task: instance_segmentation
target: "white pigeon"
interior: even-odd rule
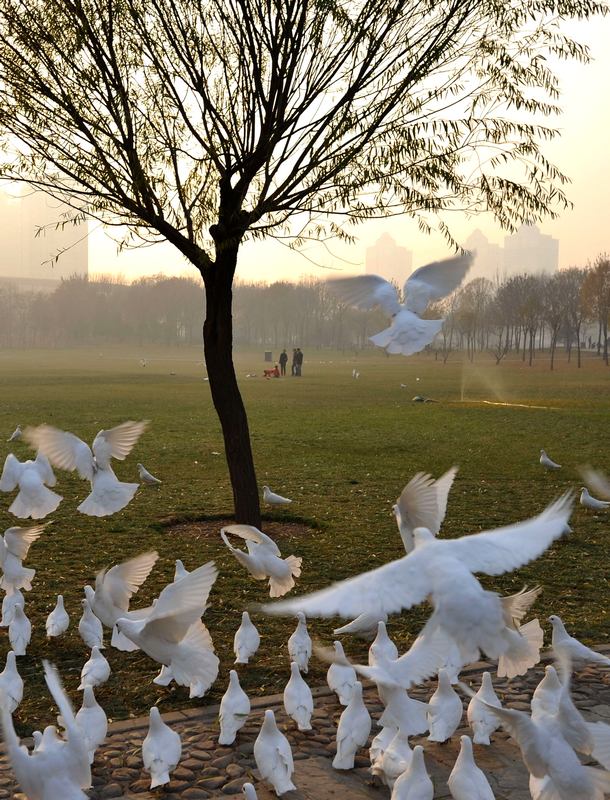
[[[21,702],[23,698],[24,683],[17,670],[15,653],[11,650],[7,654],[4,670],[0,674],[0,697],[2,697],[2,702],[6,704],[10,715],[14,712]]]
[[[413,530],[418,527],[425,527],[437,536],[445,516],[449,493],[458,470],[457,466],[453,467],[437,480],[433,479],[431,475],[421,472],[416,474],[404,488],[396,503],[392,508],[394,513],[406,553],[413,551]]]
[[[368,653],[368,661],[370,666],[376,666],[377,664],[386,660],[396,660],[398,657],[398,649],[387,633],[385,622],[378,621],[377,635],[370,647]]]
[[[11,646],[16,656],[22,656],[26,654],[26,650],[31,638],[31,624],[22,607],[18,605],[14,607],[14,615],[8,629],[8,635]]]
[[[560,617],[553,615],[548,618],[552,625],[552,648],[559,655],[569,658],[573,661],[581,662],[592,662],[606,665],[610,665],[610,658],[591,649],[569,634],[568,633]]]
[[[307,629],[307,625],[305,615],[301,612],[297,612],[297,627],[288,640],[287,646],[290,659],[296,663],[301,671],[307,673],[308,671],[308,664],[312,651],[312,642]]]
[[[288,739],[281,733],[277,727],[273,710],[266,709],[263,723],[255,741],[253,751],[256,764],[262,778],[272,785],[277,796],[296,788],[291,779],[294,771],[294,763],[291,749]]]
[[[494,794],[484,773],[475,763],[473,753],[472,740],[464,735],[460,737],[461,744],[460,751],[448,780],[448,784],[453,800],[494,800]]]
[[[170,783],[170,774],[179,763],[182,749],[180,735],[164,723],[157,707],[153,706],[150,710],[148,732],[142,744],[142,757],[145,770],[150,773],[151,779],[150,789]]]
[[[90,658],[83,666],[80,677],[81,679],[78,689],[83,690],[86,686],[90,686],[94,687],[105,683],[109,678],[111,671],[109,663],[97,646],[93,646]]]
[[[225,527],[221,531],[221,537],[233,555],[248,571],[257,580],[264,580],[269,578],[270,597],[280,597],[287,593],[295,584],[294,578],[300,577],[302,558],[291,555],[283,559],[277,544],[268,536],[253,526],[238,524]],[[233,547],[227,538],[227,534],[237,536],[246,541],[247,553]]]
[[[87,647],[91,649],[96,646],[100,649],[104,649],[103,638],[103,627],[101,622],[93,612],[89,602],[86,598],[81,601],[83,613],[79,621],[78,628],[79,635]]]
[[[173,580],[174,582],[184,577],[189,574],[189,571],[185,568],[183,563],[181,559],[176,559],[175,564],[175,568]]]
[[[347,624],[334,630],[332,635],[352,634],[366,640],[374,639],[378,631],[378,621],[386,622],[389,616],[385,613],[380,611],[378,612],[364,612]]]
[[[496,708],[488,706],[489,710],[499,718],[503,727],[515,741],[520,749],[522,758],[531,776],[531,784],[534,791],[532,796],[541,800],[603,800],[604,795],[610,793],[610,772],[585,766],[580,761],[572,747],[564,737],[561,725],[556,715],[543,711],[531,716],[515,709]],[[468,687],[461,685],[465,692],[472,697],[474,693]]]
[[[154,476],[139,462],[137,465],[139,476],[143,483],[149,485],[158,485],[162,483],[162,481]]]
[[[124,460],[130,452],[147,426],[147,421],[127,421],[111,429],[98,431],[90,449],[86,443],[73,434],[47,425],[41,425],[35,428],[27,427],[23,434],[25,439],[47,457],[54,466],[69,471],[76,470],[81,478],[91,482],[91,492],[77,508],[81,513],[91,516],[107,516],[118,512],[130,502],[139,486],[137,483],[125,483],[118,480],[111,466],[111,459]]]
[[[430,599],[434,610],[424,631],[440,628],[460,647],[460,651],[471,660],[482,650],[489,658],[504,657],[507,674],[523,674],[539,660],[531,642],[512,626],[506,624],[501,598],[496,593],[486,591],[474,576],[475,571],[495,576],[515,569],[540,556],[553,541],[564,535],[572,506],[571,494],[565,494],[536,517],[518,524],[454,539],[439,539],[423,527],[414,530],[415,550],[400,559],[312,594],[262,606],[264,612],[274,614],[287,614],[301,611],[310,616],[326,616],[340,615],[352,618],[372,605],[388,613],[395,613]]]
[[[64,607],[63,595],[58,595],[56,605],[47,618],[45,626],[46,628],[48,638],[57,637],[64,633],[69,628],[69,616]]]
[[[258,796],[254,787],[251,783],[248,782],[243,784],[242,789],[242,793],[245,799],[246,800],[258,800]]]
[[[8,627],[14,616],[14,609],[16,605],[20,605],[23,609],[25,605],[25,600],[23,594],[19,589],[9,594],[7,593],[3,599],[2,604],[2,616],[0,622],[0,627]]]
[[[540,449],[540,457],[539,461],[542,466],[550,470],[560,469],[561,465],[552,460],[547,454],[544,449]]]
[[[379,307],[392,321],[389,327],[369,338],[376,345],[385,349],[387,353],[409,355],[419,352],[432,341],[442,328],[444,319],[423,319],[422,315],[432,301],[441,299],[456,289],[464,279],[471,265],[473,258],[472,254],[468,253],[426,265],[414,271],[405,282],[403,289],[404,303],[401,305],[396,286],[378,275],[366,275],[326,280],[326,287],[346,304],[365,310]]]
[[[17,425],[16,429],[14,431],[11,435],[6,441],[9,443],[21,439],[22,435],[22,430],[20,425]]]
[[[434,789],[433,784],[426,770],[424,759],[424,749],[420,744],[413,748],[411,761],[407,769],[399,776],[394,784],[390,800],[433,800],[434,794]]]
[[[336,736],[337,751],[331,765],[336,769],[347,770],[354,768],[354,760],[358,749],[365,746],[371,729],[372,723],[369,713],[363,701],[362,692],[362,684],[357,680],[348,705],[343,711],[339,720]]]
[[[490,672],[484,671],[481,684],[477,693],[470,701],[467,710],[467,720],[474,734],[473,740],[475,744],[490,745],[490,736],[496,731],[500,724],[498,718],[489,711],[486,706],[501,707],[501,703],[494,690]]]
[[[217,572],[214,562],[209,562],[191,572],[183,578],[166,586],[146,616],[141,619],[120,618],[116,621],[117,629],[141,648],[147,655],[160,664],[170,667],[173,678],[178,685],[189,686],[190,698],[203,696],[217,677],[219,660],[215,653],[210,635],[201,618],[205,610],[209,593],[217,577]]]
[[[372,740],[369,749],[369,756],[371,763],[371,772],[375,775],[374,768],[381,760],[385,751],[393,740],[399,728],[388,725],[381,728],[381,730]]]
[[[233,648],[236,658],[234,663],[239,664],[245,664],[249,663],[249,659],[256,653],[260,644],[260,636],[247,611],[242,612],[242,620],[240,626],[234,635]]]
[[[607,509],[610,505],[610,501],[600,500],[591,495],[586,487],[582,487],[580,497],[580,505],[589,509],[598,511]]]
[[[42,519],[57,509],[63,498],[48,488],[56,485],[56,480],[48,460],[42,453],[38,452],[35,460],[29,460],[21,462],[11,453],[7,455],[0,480],[0,492],[11,492],[18,487],[19,492],[9,508],[9,512],[20,518]]]
[[[442,743],[451,738],[461,721],[463,710],[461,699],[453,689],[445,670],[441,669],[438,674],[438,686],[428,702],[428,709],[429,741]]]
[[[107,717],[103,709],[98,703],[95,697],[93,687],[87,684],[84,689],[82,706],[75,716],[75,720],[82,733],[89,756],[89,763],[92,764],[94,760],[96,750],[103,742],[107,735],[108,723]],[[61,723],[63,726],[63,719]]]
[[[380,758],[371,770],[373,774],[381,778],[382,782],[391,789],[399,776],[409,767],[412,756],[412,751],[408,741],[408,735],[404,733],[399,729],[395,733],[391,741]]]
[[[346,659],[343,647],[340,641],[334,641],[335,656],[336,660],[331,663],[327,672],[327,683],[330,689],[337,694],[339,701],[342,706],[347,706],[351,697],[357,678],[354,668],[349,664],[345,663]]]
[[[283,697],[283,703],[286,714],[292,718],[296,723],[299,731],[306,731],[312,729],[311,722],[311,716],[313,712],[313,697],[310,689],[302,677],[298,664],[293,660],[290,665],[291,669],[291,676],[284,690]]]
[[[137,618],[150,612],[150,608],[129,612],[130,600],[146,580],[159,557],[156,551],[147,552],[107,569],[101,570],[96,576],[94,589],[88,585],[84,586],[85,595],[95,615],[107,627],[112,629],[112,646],[124,651],[134,651],[140,648],[116,629],[116,620],[122,617]]]
[[[276,493],[272,492],[270,488],[266,485],[262,487],[263,489],[263,498],[264,502],[270,505],[287,505],[292,503],[292,500],[284,497]]]
[[[37,737],[39,743],[32,754],[22,745],[16,734],[10,712],[4,703],[0,703],[3,738],[9,759],[21,790],[29,800],[87,800],[87,795],[82,790],[91,786],[91,774],[88,756],[81,731],[77,727],[70,702],[63,689],[55,668],[44,662],[47,685],[65,721],[67,735],[65,740],[59,738],[54,727],[49,726],[42,735]]]
[[[219,711],[220,734],[218,740],[219,745],[231,745],[234,741],[237,733],[246,722],[251,710],[251,705],[248,696],[240,686],[238,675],[234,669],[229,671],[229,685],[221,700]]]
[[[33,569],[24,568],[22,564],[29,552],[30,547],[42,534],[49,523],[26,528],[12,527],[5,531],[4,536],[0,536],[0,565],[2,569],[2,576],[0,580],[0,587],[10,594],[19,589],[31,590],[31,582],[37,572]]]

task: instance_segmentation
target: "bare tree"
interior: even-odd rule
[[[341,224],[394,213],[416,214],[426,228],[443,209],[489,210],[505,228],[565,208],[564,175],[546,160],[539,146],[555,132],[538,119],[557,110],[558,84],[544,53],[587,60],[587,51],[562,33],[561,21],[604,12],[604,4],[588,0],[546,0],[508,4],[499,0],[366,0],[355,2],[296,0],[0,0],[0,120],[11,155],[2,168],[3,177],[26,181],[70,205],[76,220],[91,216],[111,226],[127,226],[126,243],[166,239],[202,274],[207,302],[203,338],[212,397],[222,428],[238,520],[260,525],[259,501],[246,415],[232,363],[232,285],[240,246],[248,237],[295,236],[294,243],[350,234]],[[512,161],[521,169],[506,172]]]
[[[581,368],[581,338],[582,324],[586,317],[586,306],[584,301],[583,286],[586,277],[587,271],[583,269],[573,267],[565,270],[561,273],[569,341],[567,345],[569,358],[571,357],[572,341],[576,339],[577,353],[577,367]]]

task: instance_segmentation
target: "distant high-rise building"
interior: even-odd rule
[[[11,186],[8,191],[0,190],[0,280],[13,282],[21,289],[51,290],[63,279],[76,274],[83,276],[88,275],[88,248],[86,223],[60,225],[69,209],[40,191],[25,190],[20,193],[17,187]]]
[[[406,248],[397,244],[390,234],[384,233],[373,246],[366,249],[365,273],[370,274],[376,274],[395,282],[401,289],[412,268],[412,252]]]
[[[474,262],[467,276],[467,281],[482,277],[492,280],[502,277],[504,261],[504,256],[502,248],[500,245],[490,242],[486,236],[477,228],[468,238],[464,244],[464,249],[475,252]]]
[[[504,244],[504,273],[509,276],[524,272],[533,273],[545,272],[552,273],[558,269],[559,255],[559,240],[541,233],[536,225],[523,225],[513,234],[505,237]]]

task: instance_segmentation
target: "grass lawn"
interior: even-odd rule
[[[271,519],[305,521],[309,526],[279,540],[283,554],[303,556],[303,574],[296,588],[302,593],[401,556],[401,542],[389,509],[403,486],[417,470],[438,475],[454,463],[460,465],[442,535],[455,536],[516,521],[535,514],[566,488],[581,486],[576,467],[587,462],[609,471],[610,371],[591,355],[580,370],[561,361],[551,374],[546,357],[533,369],[514,359],[498,366],[483,356],[474,366],[451,359],[446,365],[427,355],[407,359],[372,353],[357,357],[306,350],[303,377],[268,380],[244,377],[249,372],[263,373],[262,352],[240,353],[235,357],[249,414],[259,482],[295,500],[289,511],[272,510]],[[9,436],[16,424],[51,423],[91,441],[97,431],[128,419],[150,418],[152,424],[126,462],[117,464],[116,472],[123,480],[137,480],[137,460],[165,481],[157,488],[142,487],[126,510],[108,519],[89,518],[74,511],[89,487],[73,475],[58,471],[58,492],[64,496],[51,529],[32,548],[26,565],[37,570],[32,592],[26,594],[26,611],[34,626],[28,655],[17,660],[26,684],[25,699],[15,715],[23,733],[52,722],[53,712],[42,678],[41,658],[55,661],[77,706],[79,673],[88,653],[77,632],[83,583],[92,582],[97,570],[149,549],[159,550],[160,560],[132,606],[147,605],[173,575],[174,559],[180,556],[189,570],[213,558],[220,570],[205,617],[221,660],[220,679],[203,700],[189,701],[187,689],[157,687],[150,682],[159,669],[146,655],[106,649],[113,673],[96,694],[111,719],[142,715],[156,702],[165,711],[195,703],[215,703],[225,690],[227,672],[233,660],[232,639],[244,607],[267,598],[266,583],[253,581],[228,553],[219,537],[168,529],[163,519],[225,518],[231,511],[231,497],[220,435],[199,350],[150,350],[98,348],[69,351],[0,352],[0,442]],[[498,579],[484,579],[488,587],[507,592],[540,582],[545,590],[535,609],[548,632],[547,615],[559,612],[571,630],[588,643],[608,641],[608,582],[610,549],[607,516],[576,507],[572,518],[573,532],[530,566]],[[253,616],[263,641],[251,665],[239,668],[242,685],[252,696],[282,689],[289,675],[286,642],[296,621]],[[56,640],[46,641],[44,623],[60,592],[71,617],[70,631]],[[420,607],[391,620],[389,631],[403,647],[424,622],[427,609]],[[541,446],[564,468],[549,474],[537,462]],[[328,643],[334,623],[312,620],[310,630]],[[7,512],[13,495],[0,496],[3,529],[19,522]],[[312,660],[308,679],[313,686],[322,682],[327,668]],[[32,452],[20,442],[2,445],[2,460],[11,449],[23,460]],[[7,629],[0,629],[0,663],[9,648]],[[349,654],[364,653],[366,647],[354,640],[345,643]],[[439,400],[433,404],[411,403],[417,393]],[[482,400],[535,406],[488,405]],[[361,371],[359,381],[351,378],[354,365]]]

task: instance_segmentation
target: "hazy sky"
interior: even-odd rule
[[[570,26],[576,40],[589,44],[594,61],[587,66],[569,62],[560,65],[563,115],[554,125],[562,130],[562,137],[544,148],[545,152],[573,181],[566,191],[575,208],[554,221],[545,221],[540,224],[542,232],[560,238],[559,267],[585,264],[599,253],[610,249],[609,219],[610,199],[610,112],[607,98],[610,76],[610,18],[589,23]],[[419,231],[416,223],[405,216],[387,220],[368,222],[353,230],[359,239],[355,245],[331,244],[332,255],[320,247],[310,247],[302,252],[315,262],[350,272],[362,272],[366,248],[374,243],[383,232],[389,232],[398,243],[412,250],[414,267],[448,254],[447,246],[440,235],[426,236]],[[106,236],[99,227],[91,231],[89,248],[90,272],[119,272],[131,280],[141,275],[163,272],[167,274],[193,274],[193,270],[169,244],[117,254],[116,244]],[[239,278],[271,281],[281,278],[297,279],[302,275],[329,275],[328,270],[317,267],[305,257],[270,239],[266,242],[248,242],[242,247],[238,269]],[[491,241],[502,244],[505,233],[487,216],[467,217],[462,214],[453,214],[448,218],[455,236],[463,242],[474,228],[480,228]]]

